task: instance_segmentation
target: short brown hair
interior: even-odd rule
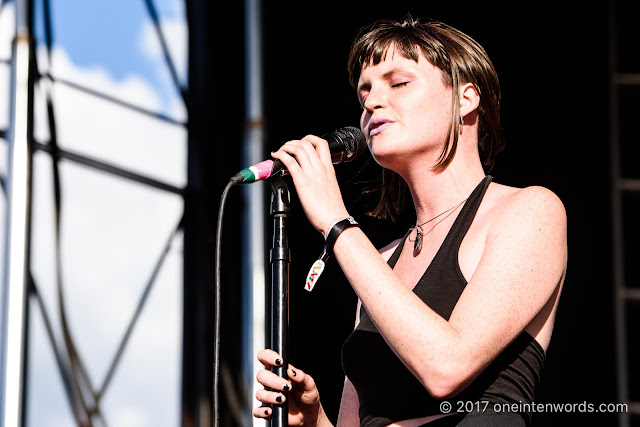
[[[500,89],[497,74],[492,63],[482,46],[470,37],[456,29],[438,21],[408,18],[403,21],[379,21],[362,31],[353,44],[348,61],[348,71],[351,85],[356,88],[361,72],[364,67],[381,63],[391,45],[402,56],[417,62],[420,54],[442,71],[444,82],[452,87],[452,112],[450,126],[443,150],[437,163],[434,167],[434,171],[443,171],[450,164],[456,152],[459,130],[459,84],[472,83],[480,93],[478,143],[481,162],[490,169],[497,155],[504,147],[500,123]],[[377,206],[369,213],[377,217],[393,219],[402,209],[406,192],[406,184],[398,174],[384,168],[378,189],[381,197]]]

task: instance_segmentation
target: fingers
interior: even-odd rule
[[[290,379],[286,379],[269,370],[270,367],[282,365],[282,357],[276,352],[266,348],[258,353],[258,360],[268,369],[260,370],[256,376],[256,380],[266,389],[257,391],[256,398],[261,402],[267,404],[274,404],[283,403],[286,398],[285,394],[295,388],[300,392],[304,393],[309,388],[315,387],[315,383],[312,378],[290,364],[287,370],[287,375]]]
[[[273,157],[282,161],[292,175],[297,170],[301,168],[319,167],[323,164],[331,164],[331,156],[327,141],[314,135],[308,135],[300,140],[293,140],[286,143],[276,152],[271,154]],[[319,158],[320,162],[317,161]]]
[[[272,409],[266,406],[256,407],[252,412],[252,415],[257,418],[265,419],[267,420],[271,418],[272,414]]]
[[[281,366],[283,362],[281,356],[276,352],[266,348],[258,353],[258,360],[267,368],[259,371],[256,376],[258,382],[266,388],[263,390],[259,390],[256,394],[257,399],[264,404],[277,404],[282,403],[286,400],[285,392],[292,390],[292,383],[268,369],[275,366]],[[262,415],[269,416],[263,412]]]
[[[312,157],[315,155],[320,156],[328,155],[330,158],[330,153],[329,146],[326,140],[322,138],[318,137],[314,135],[308,135],[299,140],[291,140],[284,144],[282,148],[286,148],[286,150],[296,150],[296,147],[304,149],[307,154]],[[303,152],[299,151],[301,153]]]
[[[285,392],[290,391],[292,387],[292,383],[268,370],[272,367],[281,366],[283,362],[281,356],[276,352],[267,348],[258,353],[258,360],[267,368],[258,372],[256,378],[259,383],[266,388],[256,391],[256,399],[263,404],[252,411],[252,415],[257,418],[268,420],[273,416],[273,410],[268,405],[285,403],[286,397]]]
[[[261,389],[256,392],[256,399],[263,404],[281,404],[285,402],[287,398],[284,393],[276,391],[270,391],[266,389]]]
[[[259,390],[260,396],[256,396],[259,401],[266,403],[282,403],[277,398],[281,396],[283,402],[285,397],[285,393],[291,391],[302,396],[303,401],[308,399],[311,401],[317,396],[317,388],[314,378],[289,363],[287,371],[288,380],[283,378],[268,370],[263,370],[259,371],[256,377],[258,382],[262,385],[272,390]],[[273,352],[269,349],[269,357],[278,357],[277,353]]]
[[[274,367],[283,365],[283,358],[276,352],[267,348],[258,353],[258,360],[267,368],[259,371],[256,376],[257,381],[265,388],[257,391],[255,397],[262,404],[251,412],[255,418],[270,420],[273,416],[273,408],[269,405],[279,405],[288,402],[288,425],[305,425],[306,419],[313,420],[317,413],[320,406],[319,395],[314,379],[309,375],[293,366],[288,364],[286,375],[289,379],[285,378],[269,370]]]
[[[258,372],[256,376],[257,381],[262,385],[273,390],[287,392],[291,390],[292,386],[291,382],[281,377],[270,371],[265,369]]]
[[[259,351],[258,355],[258,359],[267,369],[258,372],[256,378],[259,383],[264,386],[276,390],[280,390],[286,392],[292,390],[292,383],[302,383],[305,377],[304,373],[295,368],[290,364],[287,371],[288,380],[283,378],[268,369],[277,366],[281,366],[283,362],[281,356],[276,352],[269,349]]]
[[[270,368],[276,366],[281,366],[283,362],[281,356],[276,352],[270,349],[265,349],[258,352],[257,358],[266,368]]]

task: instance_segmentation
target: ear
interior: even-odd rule
[[[478,108],[480,101],[480,95],[478,90],[473,83],[466,83],[460,86],[460,115],[464,117],[468,114],[474,111]]]

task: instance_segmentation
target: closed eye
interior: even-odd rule
[[[396,88],[404,86],[408,84],[410,82],[403,82],[399,83],[391,85],[392,88]]]

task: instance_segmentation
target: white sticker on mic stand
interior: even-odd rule
[[[312,290],[323,271],[325,266],[325,262],[321,259],[319,259],[314,262],[308,274],[305,286],[305,289],[310,292]]]

